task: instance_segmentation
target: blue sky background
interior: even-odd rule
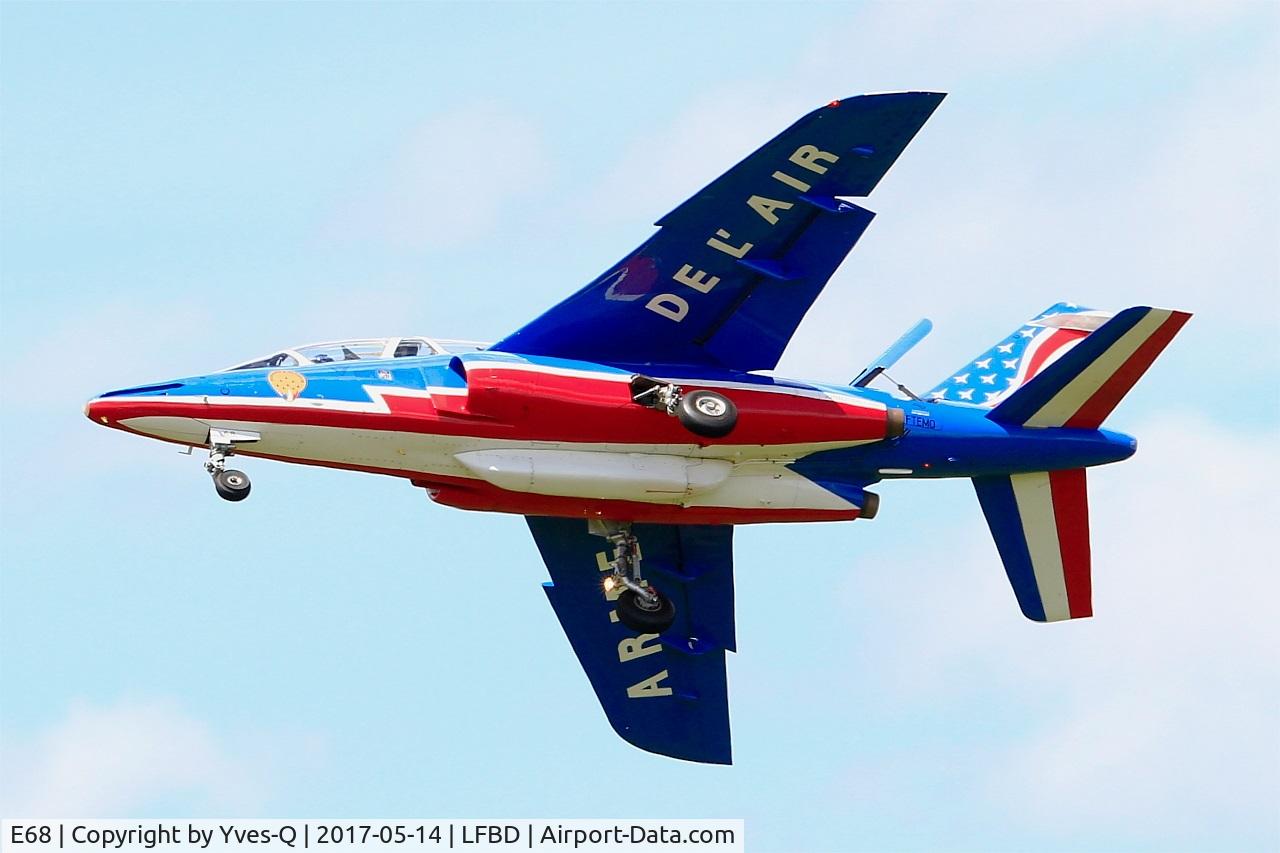
[[[1280,694],[1274,541],[1280,275],[1280,114],[1280,8],[1275,4],[28,4],[0,3],[0,328],[5,346],[0,464],[0,810],[6,816],[745,816],[752,849],[1251,850],[1280,845]],[[403,481],[247,460],[256,491],[243,506],[217,500],[197,458],[86,422],[80,405],[104,389],[209,370],[291,343],[389,333],[497,339],[595,276],[648,235],[652,221],[806,110],[851,93],[904,89],[946,90],[951,95],[867,204],[880,215],[805,322],[779,372],[842,381],[923,313],[938,329],[894,374],[922,388],[1059,298],[1112,309],[1146,303],[1193,310],[1197,316],[1108,424],[1140,436],[1135,459],[1091,475],[1097,619],[1040,627],[1019,616],[968,483],[888,484],[875,522],[740,529],[737,564],[740,653],[730,659],[736,766],[721,769],[674,762],[631,749],[611,733],[538,586],[546,575],[521,519],[440,509]]]

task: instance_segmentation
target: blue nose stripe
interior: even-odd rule
[[[183,383],[177,382],[161,384],[142,386],[111,391],[102,394],[99,399],[121,396],[139,395],[166,391],[183,387]]]

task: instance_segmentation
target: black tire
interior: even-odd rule
[[[670,628],[675,619],[675,607],[669,599],[654,591],[658,599],[656,607],[649,606],[633,590],[627,589],[620,594],[616,602],[616,606],[619,619],[625,626],[641,633],[649,633],[660,634]]]
[[[251,485],[248,477],[242,471],[230,469],[217,472],[213,478],[215,489],[220,497],[226,500],[236,502],[245,499],[250,493]]]
[[[699,390],[685,394],[680,400],[677,411],[677,417],[685,428],[697,435],[713,438],[723,437],[731,432],[736,425],[738,414],[735,404],[725,396],[711,391]]]

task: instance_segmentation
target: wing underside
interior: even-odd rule
[[[873,213],[842,199],[868,195],[942,100],[942,94],[913,92],[851,97],[810,113],[657,222],[660,231],[594,281],[492,348],[499,351],[619,364],[705,365],[736,370],[773,369],[805,313],[873,218]]]
[[[729,764],[731,756],[725,652],[734,650],[732,526],[636,525],[634,531],[641,543],[644,575],[677,605],[677,622],[664,635],[639,634],[621,624],[601,584],[608,565],[607,540],[590,534],[584,519],[528,517],[527,521],[553,580],[543,588],[614,730],[629,743],[652,752],[697,762]]]

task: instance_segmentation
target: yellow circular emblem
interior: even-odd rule
[[[288,370],[276,370],[268,374],[267,381],[274,390],[288,401],[292,401],[298,397],[307,385],[307,380],[302,374]]]

